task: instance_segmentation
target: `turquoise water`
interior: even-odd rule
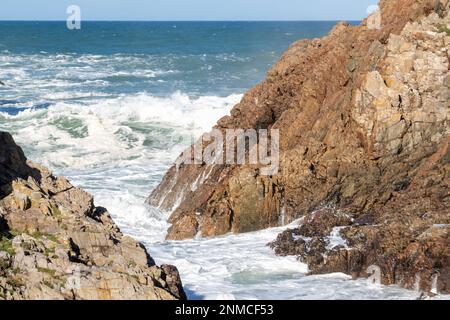
[[[284,227],[243,235],[175,242],[164,241],[169,213],[143,205],[145,199],[178,155],[194,138],[207,131],[239,101],[245,91],[263,79],[268,69],[295,40],[323,36],[333,27],[333,22],[84,22],[80,31],[68,31],[63,22],[0,22],[0,80],[6,84],[0,87],[0,130],[10,131],[30,159],[50,167],[56,174],[67,176],[75,184],[86,189],[94,195],[96,204],[107,207],[122,230],[143,242],[158,263],[173,263],[179,267],[188,296],[195,299],[238,298],[248,299],[371,298],[415,298],[414,294],[397,288],[371,287],[364,281],[354,282],[342,275],[305,278],[306,267],[296,261],[295,257],[279,258],[266,246]]]

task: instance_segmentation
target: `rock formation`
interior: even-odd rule
[[[177,268],[170,266],[157,267],[144,247],[130,237],[122,235],[106,210],[95,206],[91,195],[73,186],[64,177],[55,177],[46,169],[27,161],[22,151],[14,142],[11,136],[7,133],[0,132],[0,299],[175,299],[185,298]]]
[[[269,177],[260,175],[258,166],[242,165],[189,165],[173,166],[147,201],[166,210],[173,210],[168,239],[184,239],[200,235],[204,237],[219,235],[229,232],[246,232],[287,223],[303,217],[300,227],[282,234],[273,245],[278,254],[293,254],[309,264],[312,273],[341,271],[357,276],[364,275],[367,266],[376,265],[381,269],[383,283],[393,283],[430,290],[434,284],[440,292],[450,292],[450,258],[449,131],[450,99],[449,50],[450,44],[449,23],[449,0],[382,0],[380,4],[381,24],[377,26],[370,17],[357,26],[340,23],[324,38],[300,41],[292,45],[271,70],[264,81],[249,91],[229,115],[219,120],[215,128],[221,130],[236,128],[280,129],[280,173]],[[331,233],[340,236],[346,245],[334,246],[329,242]]]

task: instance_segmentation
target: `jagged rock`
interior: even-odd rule
[[[46,169],[27,161],[22,151],[14,142],[9,134],[0,132],[0,187],[2,191],[0,198],[0,299],[186,299],[177,269],[171,266],[157,267],[142,244],[121,233],[105,209],[95,207],[92,196],[82,190],[72,186],[66,178],[55,177]]]
[[[315,247],[311,250],[298,239],[285,234],[276,251],[283,254],[297,252],[309,261],[311,271],[316,273],[338,271],[363,275],[366,267],[376,263],[383,270],[383,283],[398,283],[408,287],[415,286],[415,272],[421,277],[420,287],[429,291],[431,265],[439,266],[438,286],[445,291],[449,286],[447,250],[428,250],[434,245],[441,249],[449,239],[420,239],[416,238],[435,224],[447,224],[450,218],[449,193],[449,157],[448,153],[450,105],[449,70],[449,1],[421,0],[381,0],[381,29],[370,27],[367,20],[355,27],[341,22],[323,39],[302,40],[292,45],[268,74],[265,80],[245,94],[241,102],[233,108],[230,115],[219,120],[215,128],[221,130],[237,128],[280,129],[280,171],[278,175],[262,176],[257,165],[188,165],[172,167],[148,199],[149,203],[166,210],[173,210],[168,240],[256,230],[290,222],[301,217],[307,217],[299,232],[315,237]],[[347,225],[341,232],[351,250],[320,246],[320,241],[330,229]],[[312,212],[325,207],[344,212],[352,219],[344,221],[338,219],[308,220]],[[418,257],[425,252],[429,252],[427,264]],[[406,258],[406,252],[416,252],[415,258]],[[416,266],[409,271],[407,265]]]

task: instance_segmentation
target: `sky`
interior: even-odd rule
[[[378,0],[1,0],[0,9],[0,20],[67,20],[66,8],[70,5],[77,5],[81,8],[82,20],[167,20],[171,21],[178,20],[362,20],[367,14],[367,8],[371,5],[377,4]]]

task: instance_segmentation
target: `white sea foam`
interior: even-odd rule
[[[346,240],[342,238],[341,233],[340,235],[341,230],[345,229],[347,227],[334,227],[331,232],[329,236],[327,238],[328,242],[327,249],[331,250],[336,247],[341,246],[344,248],[348,248],[348,246]]]
[[[342,274],[332,274],[320,276],[305,276],[307,266],[297,261],[295,257],[277,257],[274,253],[266,244],[274,240],[279,232],[297,225],[297,222],[285,227],[280,227],[244,234],[235,235],[231,234],[214,238],[179,241],[155,241],[156,237],[145,233],[140,227],[134,228],[135,225],[147,225],[143,222],[138,223],[134,222],[125,224],[130,227],[126,231],[144,243],[158,263],[167,263],[176,265],[180,271],[186,291],[191,299],[415,299],[420,294],[393,286],[373,287],[365,279],[354,281],[349,276]]]

